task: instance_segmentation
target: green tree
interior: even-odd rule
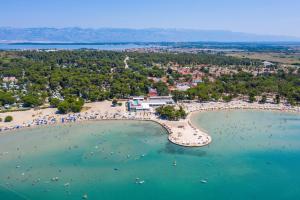
[[[169,90],[166,84],[161,81],[159,82],[154,84],[154,89],[155,87],[159,96],[168,96],[169,94]]]
[[[179,118],[185,119],[187,115],[187,114],[181,105],[179,108],[180,109],[176,111],[177,115],[176,113],[178,119]]]
[[[24,104],[24,107],[34,107],[42,105],[42,101],[38,95],[30,94],[24,96],[23,95],[22,100]]]
[[[200,102],[205,102],[210,100],[210,98],[208,94],[206,92],[202,91],[198,94],[198,98]]]
[[[178,91],[176,90],[172,92],[172,97],[175,102],[177,102],[185,99],[186,97],[186,93],[182,91]]]
[[[12,104],[16,102],[16,100],[10,92],[4,92],[0,91],[0,106],[1,104],[3,105],[8,104]]]
[[[81,98],[74,97],[70,97],[66,99],[58,104],[58,111],[63,114],[70,113],[68,112],[73,112],[75,113],[80,112],[84,104],[84,100]]]
[[[51,98],[50,101],[49,101],[51,106],[56,108],[59,104],[60,102],[61,101],[57,98]]]
[[[162,106],[156,109],[157,114],[161,117],[161,118],[173,121],[174,120],[178,120],[186,117],[186,113],[181,106],[177,111],[174,106],[168,105],[166,106]]]
[[[255,101],[256,101],[255,94],[254,93],[250,93],[249,96],[249,102],[252,103]]]
[[[59,112],[63,114],[65,114],[69,112],[70,111],[70,107],[68,102],[67,101],[63,101],[59,103],[57,107]]]

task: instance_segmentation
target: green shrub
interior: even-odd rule
[[[225,96],[225,95],[222,97],[223,101],[228,102],[230,102],[231,101],[233,97],[231,95]]]
[[[9,122],[13,121],[13,117],[11,116],[6,116],[4,120],[4,122]]]

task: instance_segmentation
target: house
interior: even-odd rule
[[[176,90],[177,89],[173,86],[170,86],[169,84],[168,88],[169,92],[170,90],[171,92]]]
[[[192,82],[192,86],[197,86],[198,84],[203,82],[204,81],[200,78],[195,78],[197,79],[193,79]]]
[[[176,86],[177,90],[182,91],[188,91],[186,90],[190,89],[190,84],[188,83],[177,83]]]
[[[204,73],[197,70],[195,70],[194,72],[193,70],[192,78],[195,79],[201,79],[206,76],[205,75]]]
[[[186,67],[182,67],[184,68],[179,68],[178,71],[178,73],[182,75],[186,75],[191,74],[190,68]]]
[[[168,79],[167,77],[162,77],[161,80],[162,82],[167,83]]]
[[[202,83],[203,82],[202,78],[196,78],[192,80],[192,83],[197,83],[195,84]]]
[[[12,77],[14,76],[10,77],[3,77],[3,82],[8,83],[8,82],[11,83],[17,83],[18,79],[17,81],[16,77]]]
[[[158,94],[157,90],[153,88],[149,88],[149,91],[148,96],[153,97],[153,96],[157,96]]]
[[[148,80],[152,81],[153,83],[157,83],[161,81],[161,78],[153,77],[148,77]]]

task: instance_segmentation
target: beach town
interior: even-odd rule
[[[150,121],[161,124],[168,133],[169,141],[180,146],[191,147],[199,147],[209,145],[213,140],[207,131],[193,125],[191,118],[195,112],[229,109],[252,109],[295,112],[300,112],[298,105],[299,95],[297,84],[298,67],[265,61],[232,58],[216,54],[197,54],[157,53],[147,53],[148,58],[144,57],[145,52],[128,51],[120,52],[109,52],[81,51],[79,52],[64,52],[74,56],[73,60],[58,64],[59,68],[52,68],[57,71],[49,76],[49,81],[45,79],[44,75],[41,71],[47,72],[48,68],[43,64],[36,69],[18,69],[19,73],[14,75],[10,70],[0,77],[1,87],[4,92],[0,92],[0,103],[2,104],[0,116],[0,131],[6,131],[45,125],[63,124],[95,120],[137,120]],[[58,51],[51,52],[45,51],[22,51],[18,52],[8,52],[2,55],[9,58],[5,61],[15,65],[9,56],[21,58],[27,57],[28,61],[33,57],[39,60],[39,55],[47,56],[43,61],[51,61],[51,55],[59,58],[63,52]],[[159,115],[157,109],[168,105],[182,109],[187,116],[169,120]],[[96,69],[83,70],[86,66],[82,64],[82,69],[78,68],[82,57],[90,58],[94,53],[101,61],[99,65],[101,70]],[[113,64],[107,69],[101,65],[106,65],[106,56]],[[87,59],[91,66],[95,66],[95,60]],[[284,83],[281,74],[286,74]],[[44,88],[37,92],[34,88]],[[68,74],[74,71],[79,70],[74,74]],[[114,99],[119,103],[113,103]],[[153,62],[154,57],[158,60]],[[10,117],[9,121],[4,119]],[[251,89],[254,84],[255,89]],[[63,109],[62,113],[59,107]]]

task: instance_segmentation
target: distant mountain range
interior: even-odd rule
[[[300,41],[300,38],[287,36],[261,35],[228,31],[210,30],[173,29],[135,29],[113,28],[101,28],[97,29],[83,28],[18,28],[0,27],[0,42],[10,43],[13,42],[66,42],[70,43],[83,42],[87,43],[104,42],[110,43],[127,42],[196,42],[200,41],[231,42],[273,42]]]

